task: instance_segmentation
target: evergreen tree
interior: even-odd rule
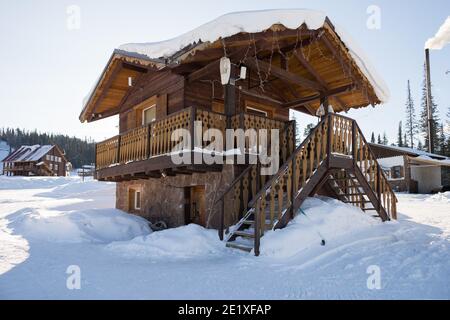
[[[407,91],[406,110],[406,114],[405,133],[408,138],[408,141],[404,140],[405,145],[406,144],[408,143],[411,148],[414,148],[414,140],[415,140],[419,130],[418,125],[416,118],[415,108],[413,99],[412,98],[410,85],[410,81],[408,79],[407,86]]]
[[[370,139],[371,143],[376,143],[375,136],[375,135],[373,131],[371,135],[371,141]]]
[[[384,131],[383,136],[382,144],[384,145],[388,145],[389,143],[386,133]]]
[[[439,127],[438,134],[438,139],[437,141],[438,149],[435,150],[438,154],[445,155],[446,151],[446,140],[443,123],[441,123]]]
[[[407,135],[405,131],[403,141],[403,146],[405,147],[409,147],[408,141],[407,139]]]
[[[311,123],[307,124],[307,125],[304,130],[304,137],[306,138],[311,132],[314,128],[316,126],[312,123]]]
[[[424,75],[424,79],[422,89],[421,109],[420,130],[423,134],[425,143],[424,144],[424,149],[428,150],[429,141],[428,132],[428,122],[427,99],[427,95],[426,80]],[[435,151],[439,149],[438,141],[439,121],[440,121],[437,106],[434,101],[434,97],[432,95],[431,98],[431,134],[433,141],[433,148]]]
[[[398,133],[397,142],[397,146],[402,147],[404,146],[403,139],[402,125],[402,121],[399,122]]]
[[[422,141],[419,140],[417,149],[420,150],[424,150],[424,147]]]
[[[377,140],[377,144],[382,144],[382,142],[380,134],[378,134]]]

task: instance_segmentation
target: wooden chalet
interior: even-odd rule
[[[420,193],[424,194],[437,192],[442,190],[443,186],[450,186],[450,159],[444,156],[430,153],[424,151],[406,147],[391,146],[371,143],[370,145],[388,180],[391,186],[394,190],[399,192]]]
[[[305,10],[274,10],[228,14],[175,39],[155,44],[127,44],[114,51],[80,114],[80,121],[92,122],[119,114],[119,131],[117,135],[96,145],[96,178],[101,181],[117,181],[116,202],[117,208],[142,216],[153,222],[163,220],[171,227],[192,223],[218,229],[220,238],[226,238],[227,246],[259,253],[259,240],[266,230],[282,228],[292,219],[305,199],[316,194],[328,195],[359,207],[384,221],[396,218],[396,198],[369,145],[355,121],[340,114],[354,108],[378,105],[387,99],[387,90],[363,57],[323,13]],[[225,164],[174,164],[169,155],[175,143],[170,138],[174,129],[185,128],[193,133],[195,121],[202,121],[203,128],[234,129],[280,129],[280,169],[272,176],[261,175],[260,163],[249,165]],[[295,123],[288,118],[291,109],[315,116],[320,109],[321,120],[307,138],[299,145],[295,145]],[[231,81],[221,85],[220,63],[222,56],[231,60]],[[197,150],[192,147],[188,152],[194,157]],[[247,69],[242,80],[242,66]],[[233,232],[225,232],[234,224]]]
[[[66,176],[66,166],[67,160],[62,150],[56,145],[35,145],[33,146],[22,146],[14,151],[3,160],[4,163],[3,168],[3,174],[9,176]]]

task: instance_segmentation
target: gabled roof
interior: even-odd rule
[[[364,53],[342,29],[331,22],[324,12],[302,9],[272,10],[237,12],[224,15],[193,30],[170,40],[153,43],[133,43],[125,44],[116,49],[96,84],[85,101],[80,117],[80,121],[93,121],[119,113],[119,106],[126,98],[126,94],[130,89],[127,84],[127,77],[137,78],[140,74],[168,69],[174,70],[178,67],[188,66],[191,73],[193,67],[201,68],[218,59],[224,54],[223,44],[226,43],[225,51],[237,53],[253,44],[256,48],[255,39],[259,39],[267,44],[274,41],[274,35],[278,36],[277,45],[281,43],[295,52],[300,51],[304,41],[315,42],[314,48],[306,49],[305,59],[316,67],[317,74],[330,92],[348,87],[345,91],[340,92],[340,97],[335,99],[338,112],[386,102],[389,97],[389,89],[373,68]],[[316,110],[320,105],[318,92],[300,86],[296,94],[302,98],[317,98],[308,112]],[[297,63],[291,71],[305,78],[309,78],[311,70]],[[321,39],[320,44],[312,39]],[[131,69],[132,64],[137,68]],[[325,51],[328,56],[323,56]]]
[[[5,162],[21,162],[19,161],[27,162],[38,161],[40,160],[55,147],[60,151],[61,155],[65,158],[65,157],[59,148],[55,145],[39,145],[27,146],[25,145],[20,147],[14,151],[3,160]]]

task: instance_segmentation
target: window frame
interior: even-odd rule
[[[250,114],[258,116],[263,116],[264,113],[264,117],[268,118],[268,112],[266,110],[260,109],[256,107],[248,105],[246,105],[246,113],[248,109],[249,110],[256,112],[254,113],[250,113]],[[254,114],[257,113],[259,114]]]
[[[141,118],[142,116],[142,123],[141,121],[142,126],[147,125],[156,121],[156,104],[153,104],[150,106],[142,109],[142,113]],[[146,124],[145,121],[145,112],[148,110],[153,109],[151,108],[155,108],[155,115],[153,120]]]
[[[140,210],[141,208],[141,190],[136,189],[134,192],[134,196],[133,209],[136,210]],[[139,206],[138,203],[138,194],[139,196]]]

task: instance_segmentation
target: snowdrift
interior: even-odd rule
[[[293,256],[311,247],[320,247],[322,236],[328,242],[332,241],[342,236],[346,236],[380,224],[382,223],[357,208],[334,199],[323,197],[307,198],[302,206],[302,210],[306,213],[306,216],[299,211],[295,219],[290,222],[286,228],[267,232],[261,239],[261,256],[286,257]]]
[[[191,224],[186,226],[155,232],[148,235],[138,237],[130,241],[122,242],[116,242],[109,244],[106,248],[110,251],[124,256],[130,258],[140,257],[147,258],[170,258],[175,259],[214,254],[225,250],[225,245],[218,239],[217,230],[209,230],[195,224]]]
[[[61,212],[42,209],[32,209],[26,208],[8,217],[9,225],[13,233],[22,235],[30,240],[64,243],[79,243],[83,242],[98,243],[109,243],[115,241],[122,241],[129,240],[141,235],[148,234],[151,232],[148,223],[145,219],[114,209],[93,209],[81,211],[69,212]]]
[[[45,189],[58,186],[69,183],[79,180],[78,177],[36,177],[8,176],[0,176],[0,190],[6,190],[29,189]]]

